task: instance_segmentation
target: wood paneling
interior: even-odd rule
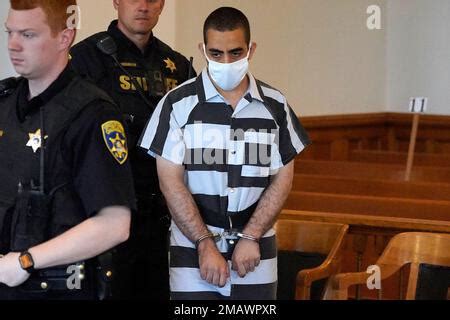
[[[301,158],[295,161],[295,173],[302,174],[306,174],[323,175],[339,177],[370,179],[391,180],[400,181],[404,180],[405,170],[406,166],[389,164],[353,162],[345,161],[306,160]],[[418,182],[427,182],[450,183],[450,167],[413,166],[411,177],[411,181]]]
[[[372,113],[370,114],[341,115],[306,117],[300,119],[310,136],[313,143],[301,157],[327,160],[344,160],[348,159],[349,152],[354,149],[372,149],[407,152],[408,147],[413,115],[409,113]],[[417,140],[417,152],[450,153],[450,116],[421,115]],[[336,148],[336,143],[342,146],[348,145],[348,150]]]
[[[396,164],[405,165],[407,161],[407,153],[405,152],[392,151],[376,150],[360,149],[350,150],[349,161],[354,161],[370,163],[392,164]],[[439,154],[433,153],[414,153],[414,165],[421,166],[450,166],[450,154],[440,153]]]
[[[296,174],[294,177],[292,191],[299,191],[316,192],[336,194],[359,195],[400,198],[413,199],[444,200],[450,201],[450,184],[445,183],[411,182],[387,180],[378,180],[361,178],[324,175],[302,174]]]

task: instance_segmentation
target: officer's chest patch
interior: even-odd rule
[[[158,64],[156,69],[152,69],[146,70],[141,66],[136,63],[130,62],[121,62],[121,65],[127,70],[128,74],[126,74],[119,68],[115,68],[113,72],[114,80],[113,86],[118,93],[136,95],[138,90],[135,85],[137,84],[144,91],[149,94],[149,96],[162,98],[167,92],[175,88],[180,84],[177,78],[177,65],[169,58],[161,60],[160,64]],[[134,82],[130,77],[130,76],[134,78]]]
[[[127,159],[128,155],[128,149],[127,145],[125,132],[123,127],[121,123],[117,121],[108,121],[101,126],[102,130],[103,137],[106,145],[108,149],[115,159],[121,164],[125,163]]]

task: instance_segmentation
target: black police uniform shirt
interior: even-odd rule
[[[147,94],[154,108],[148,107],[126,74],[116,65],[113,59],[100,51],[97,47],[97,42],[105,36],[104,32],[96,34],[75,45],[71,50],[71,65],[78,73],[91,79],[101,88],[108,93],[119,106],[127,121],[130,131],[129,139],[130,153],[130,158],[138,199],[143,195],[160,193],[157,176],[155,159],[151,158],[142,150],[135,146],[147,122],[160,99],[169,91],[188,79],[190,64],[186,58],[152,35],[148,45],[143,52],[117,28],[117,19],[110,24],[107,33],[116,41],[118,59],[121,64],[136,80]],[[196,76],[195,72],[192,72],[192,77]]]
[[[127,159],[126,140],[125,128],[121,125],[121,116],[116,106],[105,100],[100,100],[90,103],[76,115],[75,119],[67,125],[60,145],[56,146],[52,145],[46,146],[46,159],[52,159],[56,157],[55,152],[60,152],[64,163],[69,167],[72,186],[79,202],[79,218],[62,213],[60,219],[67,219],[53,237],[80,222],[94,215],[103,208],[111,206],[123,206],[135,210],[135,198],[131,172]],[[20,81],[16,91],[9,97],[0,99],[0,137],[0,157],[4,162],[0,172],[6,175],[17,172],[17,180],[21,179],[20,175],[31,177],[35,183],[39,184],[40,130],[40,121],[36,121],[40,116],[40,107],[47,105],[60,95],[66,92],[66,88],[77,80],[86,82],[67,67],[54,82],[40,95],[28,101],[28,81],[24,79]],[[14,163],[6,156],[10,151],[31,158],[34,168],[23,168],[22,173],[14,169]],[[17,184],[8,183],[8,189],[2,187],[0,197],[0,204],[9,205],[17,192]],[[50,167],[46,162],[46,182],[47,191],[55,186],[47,185],[51,179],[47,179],[59,168]],[[8,226],[6,222],[9,218],[4,215],[0,217],[0,230],[4,237]],[[117,153],[111,139],[118,139],[125,148],[121,150],[122,154]],[[64,203],[56,211],[63,212],[78,204]],[[45,120],[53,110],[45,109]],[[8,132],[8,128],[20,128],[13,132]],[[110,131],[111,125],[116,128],[115,132]],[[52,125],[47,121],[44,127]],[[16,181],[24,184],[28,181]],[[10,100],[11,106],[5,102]],[[12,140],[16,145],[10,145]],[[64,98],[70,101],[71,97]],[[5,177],[0,177],[4,181]]]

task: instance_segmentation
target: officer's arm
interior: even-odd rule
[[[88,219],[59,236],[46,242],[29,249],[34,261],[34,268],[40,269],[82,261],[98,255],[124,241],[128,239],[130,224],[130,209],[123,207],[106,207],[99,212],[96,216]],[[29,274],[25,271],[21,269],[19,262],[19,253],[13,252],[0,259],[0,282],[12,287],[18,286],[24,282],[29,278]]]
[[[158,156],[157,161],[158,174],[160,182],[160,187],[167,201],[169,209],[176,224],[187,238],[194,242],[202,236],[208,233],[208,230],[200,215],[198,208],[190,192],[184,182],[184,167],[173,163]],[[229,275],[228,265],[219,252],[214,242],[211,238],[207,238],[199,243],[198,248],[200,270],[202,278],[210,283],[221,286],[224,286]]]
[[[59,236],[51,240],[37,246],[29,250],[35,261],[35,267],[41,269],[85,260],[96,256],[128,239],[130,227],[130,220],[131,214],[129,209],[125,207],[105,207],[98,214],[88,219]]]
[[[94,257],[127,240],[129,236],[130,222],[130,209],[118,206],[113,206],[104,208],[94,216],[88,219],[59,236],[35,247],[29,250],[35,261],[35,268],[41,269],[85,260]]]

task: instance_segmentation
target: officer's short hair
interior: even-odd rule
[[[205,21],[203,31],[204,43],[207,44],[207,31],[211,29],[216,30],[221,32],[228,31],[233,31],[237,29],[242,28],[244,32],[245,39],[247,44],[250,44],[251,37],[250,26],[248,19],[241,11],[235,8],[229,7],[222,7],[217,9],[210,14]]]
[[[53,35],[55,35],[63,30],[68,29],[67,23],[70,13],[67,13],[69,7],[77,4],[77,0],[10,0],[10,5],[13,10],[28,10],[35,9],[40,7],[45,13],[47,17],[47,22],[51,30]]]

